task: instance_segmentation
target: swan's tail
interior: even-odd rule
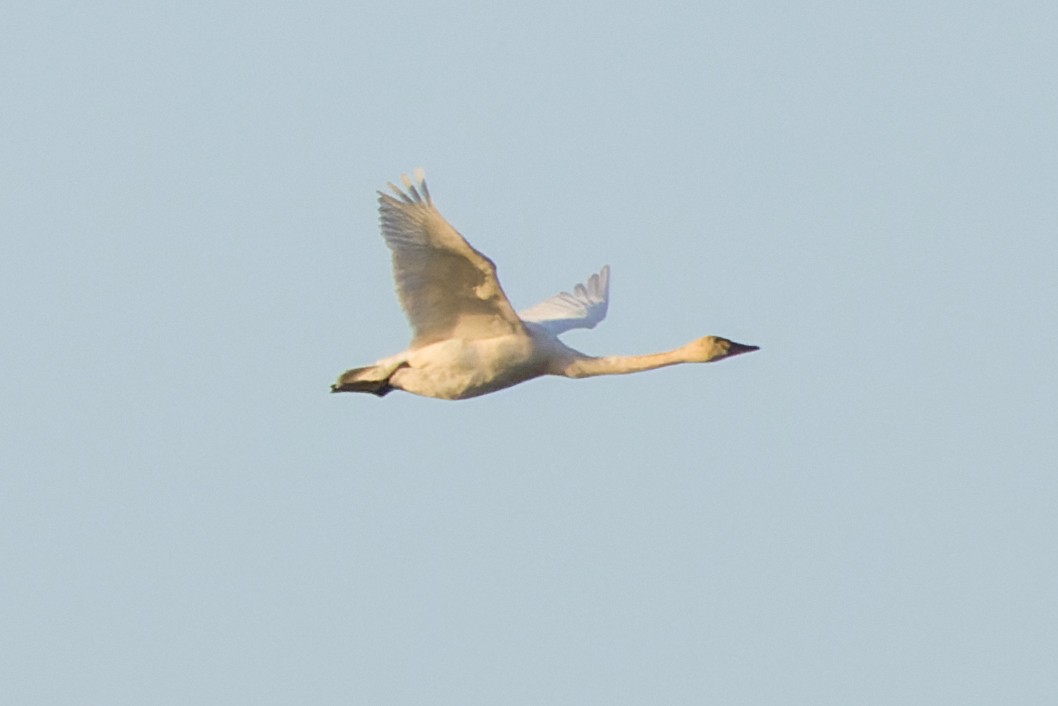
[[[380,380],[379,373],[385,373],[376,366],[368,366],[349,370],[342,374],[336,383],[331,386],[331,392],[361,392],[373,394],[379,397],[383,397],[395,388],[389,384],[389,375],[384,375]]]

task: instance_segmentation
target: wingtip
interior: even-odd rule
[[[406,203],[411,203],[410,197],[402,189],[392,182],[387,182],[387,185],[393,193],[394,196]],[[389,195],[380,192],[380,196],[387,198],[394,198]]]
[[[407,203],[433,203],[425,182],[425,170],[421,167],[417,167],[412,170],[412,175],[405,173],[400,174],[400,180],[405,189],[402,189],[391,182],[386,182],[390,189],[402,200]]]
[[[404,173],[401,174],[401,182],[408,188],[412,188],[424,182],[425,180],[425,169],[420,166],[413,168],[411,175]]]
[[[602,267],[597,275],[593,275],[592,280],[595,281],[591,283],[598,289],[600,296],[604,299],[608,299],[610,280],[610,266],[607,264]]]

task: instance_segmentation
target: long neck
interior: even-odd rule
[[[578,378],[594,376],[624,374],[645,371],[681,363],[694,362],[683,349],[679,348],[671,351],[641,355],[592,357],[586,356],[575,358],[565,365],[561,372],[565,377]]]

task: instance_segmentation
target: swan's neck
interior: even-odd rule
[[[573,356],[565,360],[558,374],[576,378],[593,376],[632,373],[683,363],[705,363],[756,350],[757,346],[736,343],[726,339],[714,336],[707,336],[670,351],[645,355],[623,356],[591,357],[567,349]]]
[[[682,347],[671,351],[641,355],[593,357],[585,356],[576,358],[568,363],[562,372],[566,377],[577,378],[606,375],[613,375],[640,372],[682,363],[695,362]]]

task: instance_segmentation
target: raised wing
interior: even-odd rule
[[[585,284],[577,284],[572,293],[562,292],[520,312],[522,320],[541,325],[554,336],[575,328],[592,328],[605,318],[608,306],[610,266],[604,266],[599,273],[592,275]]]
[[[475,249],[451,226],[434,206],[421,169],[415,172],[415,183],[406,175],[401,175],[406,191],[388,183],[395,195],[378,192],[382,235],[391,250],[397,294],[413,330],[412,348],[455,337],[473,339],[488,338],[521,330],[523,326],[499,284],[494,263]]]

